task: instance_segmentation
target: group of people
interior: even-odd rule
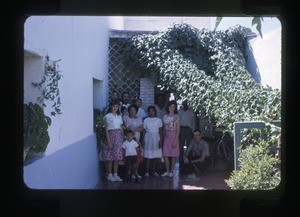
[[[167,99],[161,94],[157,96],[155,104],[147,107],[147,114],[142,108],[142,100],[138,98],[131,100],[129,92],[123,92],[120,99],[116,90],[112,95],[107,112],[103,119],[107,122],[104,144],[101,153],[101,159],[105,161],[106,177],[108,181],[124,181],[119,175],[118,170],[120,163],[125,163],[126,169],[125,181],[130,181],[133,177],[136,182],[140,181],[141,177],[139,174],[139,164],[145,160],[146,166],[145,177],[154,176],[169,177],[173,177],[176,160],[179,159],[180,173],[187,174],[199,169],[205,172],[209,164],[209,148],[208,143],[201,138],[201,131],[196,127],[195,120],[195,113],[188,105],[188,100],[182,101],[182,107],[178,110],[176,101]],[[156,163],[161,160],[164,161],[165,171],[160,175],[156,169]]]

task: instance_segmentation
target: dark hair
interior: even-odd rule
[[[175,108],[174,113],[177,114],[178,113],[177,106],[177,102],[174,100],[172,100],[167,103],[167,107],[166,110],[168,114],[169,112],[169,106],[174,104],[175,106]]]
[[[125,131],[125,136],[129,134],[133,134],[134,135],[135,134],[133,130],[129,129],[128,129],[126,130]]]
[[[193,133],[198,132],[201,134],[202,133],[200,129],[195,129],[193,132]]]
[[[124,90],[121,94],[122,99],[124,95],[127,94],[130,96],[129,92],[125,91]]]
[[[151,108],[152,109],[155,111],[155,115],[156,117],[157,113],[155,106],[151,105],[149,106],[148,106],[147,110],[148,114]]]
[[[130,112],[130,110],[132,107],[136,109],[136,113],[137,113],[139,108],[138,107],[136,104],[131,104],[128,108],[128,112]]]
[[[121,112],[125,111],[123,110],[128,110],[127,107],[123,106],[121,108]]]
[[[120,105],[120,100],[118,99],[113,99],[109,104],[109,108],[107,113],[110,113],[111,111],[111,106],[116,105]],[[119,113],[119,109],[117,112],[118,116],[120,112]]]

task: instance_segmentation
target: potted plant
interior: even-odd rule
[[[31,103],[25,104],[24,105],[24,120],[23,125],[24,123],[24,128],[23,135],[24,141],[23,160],[25,160],[29,150],[32,150],[37,153],[44,152],[45,152],[46,149],[49,142],[50,142],[50,138],[48,132],[48,128],[51,124],[51,118],[45,115],[43,110],[41,106],[39,104],[30,102]]]

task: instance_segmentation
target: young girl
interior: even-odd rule
[[[144,134],[143,151],[143,155],[146,160],[146,171],[145,176],[149,178],[150,168],[150,163],[151,165],[151,171],[154,176],[159,176],[159,175],[155,170],[156,165],[156,161],[159,157],[160,160],[162,156],[162,149],[161,151],[162,141],[162,128],[163,124],[161,119],[157,117],[156,116],[156,110],[155,106],[149,106],[147,110],[148,112],[148,116],[149,117],[145,118],[143,126],[144,126]]]
[[[177,114],[177,105],[176,101],[172,100],[168,102],[167,110],[167,114],[163,116],[165,117],[163,118],[164,130],[164,135],[163,150],[162,154],[164,158],[165,161],[166,171],[162,176],[164,177],[169,176],[169,177],[173,177],[173,173],[176,159],[176,157],[179,157],[180,150],[179,148],[179,144],[180,122],[179,117]]]
[[[104,120],[105,120],[107,124],[106,131],[106,140],[105,140],[103,149],[102,154],[102,159],[107,162],[107,179],[110,181],[124,181],[118,176],[118,172],[119,160],[120,162],[123,158],[122,149],[122,144],[124,140],[123,131],[123,121],[121,115],[117,114],[119,107],[119,100],[113,100],[110,102],[109,109],[109,113],[104,116]],[[113,170],[114,174],[111,174]]]

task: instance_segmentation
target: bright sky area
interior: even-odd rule
[[[256,25],[254,26],[252,26],[252,21],[253,17],[223,17],[223,18],[218,27],[217,26],[217,30],[225,30],[238,24],[245,27],[251,28],[253,32],[258,33],[256,29]],[[263,17],[262,28],[262,34],[272,31],[281,27],[281,23],[277,17]],[[212,17],[211,21],[211,25],[212,29],[213,29],[215,25],[216,17]]]

